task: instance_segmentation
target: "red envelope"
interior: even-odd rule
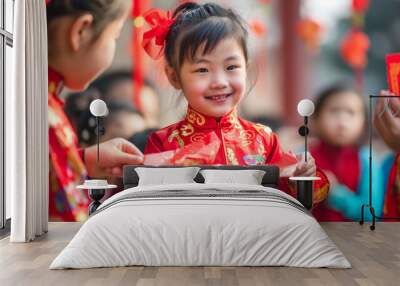
[[[399,96],[400,94],[400,53],[396,53],[398,54],[389,54],[386,56],[387,72],[387,76],[390,93],[391,92],[394,94]]]
[[[281,155],[279,160],[273,163],[273,164],[278,166],[280,170],[280,176],[283,177],[288,177],[292,176],[299,161],[299,159],[293,152],[289,151],[290,152],[283,152]]]
[[[144,165],[151,165],[155,166],[166,165],[189,166],[194,165],[212,165],[215,160],[217,154],[221,143],[215,132],[211,132],[205,136],[200,141],[192,143],[181,148],[175,150],[171,150],[158,153],[146,154],[144,157]]]

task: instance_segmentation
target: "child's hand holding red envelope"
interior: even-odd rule
[[[400,152],[400,119],[397,115],[400,109],[400,97],[392,98],[390,99],[389,104],[391,111],[385,110],[385,98],[383,97],[377,99],[374,115],[374,124],[379,133],[386,144],[391,149],[396,152]],[[392,93],[388,91],[381,91],[382,96],[392,95]]]

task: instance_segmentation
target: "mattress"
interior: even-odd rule
[[[185,184],[142,186],[131,188],[117,194],[105,201],[98,209],[82,226],[75,236],[50,265],[51,269],[106,267],[115,267],[136,265],[153,266],[276,266],[350,268],[350,263],[332,241],[314,218],[296,199],[277,189],[255,185],[227,184],[208,184],[191,183]]]

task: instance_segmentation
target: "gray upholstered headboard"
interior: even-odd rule
[[[246,170],[253,169],[262,170],[266,172],[264,176],[262,181],[262,185],[268,187],[278,188],[279,174],[279,168],[274,165],[248,166],[238,166],[226,165],[222,166],[220,165],[216,166],[208,165],[204,165],[200,166],[196,166],[202,169],[210,169],[233,170]],[[124,189],[135,187],[138,185],[139,178],[135,170],[136,167],[144,167],[143,165],[126,165],[123,169],[123,179]],[[200,173],[198,173],[194,180],[199,183],[204,183],[204,179]],[[147,166],[145,167],[167,168],[180,168],[183,166]]]

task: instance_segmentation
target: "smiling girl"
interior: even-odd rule
[[[247,32],[240,17],[232,11],[213,3],[199,4],[189,2],[181,5],[175,10],[172,18],[160,21],[161,28],[157,26],[147,33],[157,35],[155,42],[165,44],[164,54],[166,61],[166,73],[170,83],[185,96],[189,104],[186,116],[183,120],[153,133],[149,138],[146,149],[145,154],[176,150],[197,142],[211,133],[216,133],[221,143],[213,164],[230,165],[260,165],[277,163],[284,158],[285,154],[280,147],[277,136],[268,127],[244,120],[237,115],[237,106],[245,95],[248,65]],[[290,175],[297,176],[312,176],[316,175],[322,178],[316,185],[314,195],[314,202],[322,201],[326,196],[329,188],[329,184],[324,174],[317,169],[313,157],[306,162],[298,162],[296,167]],[[294,194],[293,189],[286,178],[282,178],[280,184],[280,188],[289,193]],[[149,54],[154,56],[153,50],[145,42],[144,45]]]

